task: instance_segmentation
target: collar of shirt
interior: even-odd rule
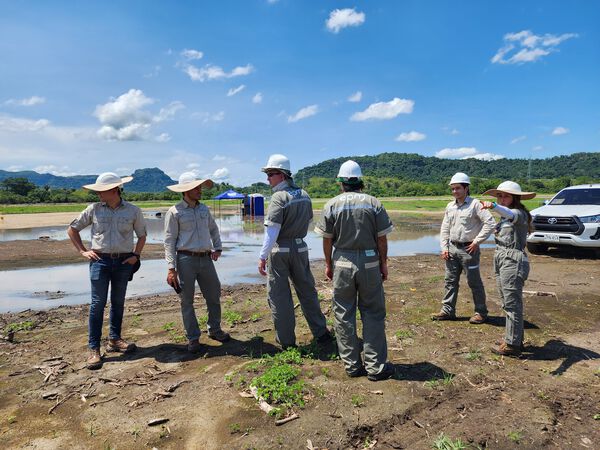
[[[458,200],[455,199],[455,204],[458,209],[464,205],[468,206],[472,201],[473,200],[472,197],[468,196],[466,196],[464,202],[461,204],[458,203]]]
[[[119,204],[114,209],[109,206],[106,202],[100,202],[103,207],[106,207],[111,209],[116,210],[123,206],[124,206],[124,201],[121,199]]]
[[[284,180],[272,188],[273,193],[285,190],[285,188],[287,188],[289,184],[287,180]]]
[[[179,203],[186,208],[195,209],[201,206],[201,202],[198,201],[195,206],[191,206],[185,199],[181,199],[183,200]]]

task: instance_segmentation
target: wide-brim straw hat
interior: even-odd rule
[[[520,196],[521,199],[526,200],[534,198],[537,194],[534,192],[523,192],[519,184],[515,182],[509,181],[504,181],[495,189],[491,189],[484,192],[484,195],[490,195],[496,197],[499,192],[507,193],[513,195]]]
[[[195,174],[192,172],[185,172],[180,175],[178,182],[178,184],[167,186],[168,189],[175,192],[186,192],[191,190],[199,186],[205,186],[210,189],[214,184],[212,180],[208,179],[197,179]]]
[[[133,177],[127,176],[122,178],[114,173],[110,172],[106,172],[101,174],[97,177],[96,182],[92,184],[84,185],[83,188],[89,190],[98,192],[102,192],[110,190],[116,187],[120,186],[133,180]]]

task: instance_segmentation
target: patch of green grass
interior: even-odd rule
[[[162,327],[163,330],[168,332],[174,330],[175,326],[175,322],[166,322]]]
[[[233,326],[239,323],[243,320],[243,316],[239,313],[234,311],[228,310],[224,310],[223,313],[223,320],[231,326]]]
[[[351,398],[351,403],[353,406],[354,407],[358,408],[364,406],[365,402],[364,401],[364,396],[357,394],[353,394]]]
[[[445,372],[442,378],[433,378],[425,382],[423,386],[431,388],[436,388],[439,386],[443,386],[445,387],[451,385],[454,381],[454,375],[449,373]]]
[[[466,355],[466,359],[469,361],[473,361],[481,359],[482,355],[482,353],[480,349],[471,349]]]
[[[250,320],[253,322],[256,322],[261,319],[261,314],[259,313],[254,313],[250,316]]]
[[[33,329],[35,327],[35,323],[33,321],[29,320],[30,321],[15,322],[8,324],[5,328],[5,332],[29,331]]]
[[[548,400],[549,398],[549,396],[544,392],[540,390],[540,391],[537,392],[537,397],[541,400]]]
[[[238,423],[232,423],[228,426],[230,434],[232,434],[239,433],[241,430],[241,425]]]
[[[205,329],[207,325],[208,319],[208,315],[206,314],[204,314],[199,317],[198,318],[198,325],[200,328],[201,329]]]
[[[401,329],[401,330],[396,331],[395,336],[398,340],[401,340],[413,338],[414,335],[412,331],[410,330]]]
[[[12,424],[16,422],[17,418],[16,416],[12,415],[7,418],[7,420],[8,424]]]
[[[176,343],[181,343],[186,341],[187,339],[184,335],[176,330],[169,330],[169,335],[172,341]]]
[[[519,443],[523,438],[523,433],[520,431],[512,431],[508,433],[508,438],[512,441],[516,443]]]
[[[600,420],[600,414],[595,414],[593,417],[594,420]]]
[[[435,276],[428,277],[426,280],[426,282],[431,283],[435,283],[441,281],[445,279],[445,275],[433,275]]]
[[[270,403],[280,404],[288,407],[297,406],[304,407],[304,400],[303,396],[304,382],[296,380],[301,370],[288,364],[281,364],[275,365],[266,370],[262,375],[254,379],[250,385],[257,387],[258,395]]]
[[[329,377],[330,369],[327,367],[322,367],[321,370],[322,374],[327,378]]]
[[[135,314],[131,320],[131,326],[136,327],[137,327],[141,324],[142,318],[141,319],[141,314],[137,313],[138,314]]]
[[[438,450],[458,450],[467,449],[467,444],[460,439],[453,440],[449,437],[443,434],[445,433],[440,433],[440,434],[433,443],[431,448]]]

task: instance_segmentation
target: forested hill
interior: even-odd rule
[[[530,167],[530,179],[553,179],[563,177],[573,178],[585,177],[600,181],[600,153],[577,153],[566,156],[559,156],[546,159],[531,159],[531,165],[528,159],[503,159],[491,161],[483,161],[471,158],[462,160],[427,157],[416,154],[394,153],[385,153],[373,156],[365,156],[343,157],[329,160],[299,170],[294,177],[297,182],[307,182],[312,178],[335,178],[341,164],[351,158],[361,165],[363,175],[371,177],[394,178],[409,181],[417,181],[427,183],[437,183],[446,181],[456,172],[464,172],[473,177],[486,178],[520,180],[528,178],[528,167]]]

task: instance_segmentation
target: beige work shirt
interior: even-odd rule
[[[442,251],[447,251],[449,246],[450,242],[462,243],[471,242],[480,244],[486,240],[494,230],[496,223],[489,210],[482,209],[482,202],[467,195],[463,204],[459,205],[456,200],[451,201],[446,208],[440,232],[440,244]]]
[[[333,240],[333,244],[337,249],[350,250],[377,250],[377,238],[389,234],[393,229],[392,223],[385,209],[379,200],[374,197],[362,192],[347,192],[333,198],[325,204],[322,215],[315,228],[315,232],[319,235]]]
[[[70,226],[79,232],[91,224],[91,248],[102,253],[123,253],[132,252],[134,247],[133,238],[133,231],[139,238],[147,235],[146,226],[141,209],[127,201],[121,201],[120,205],[114,209],[110,208],[106,203],[98,202],[89,205],[76,219],[71,222]]]
[[[199,202],[195,207],[191,207],[185,200],[183,200],[170,208],[165,217],[165,234],[164,239],[165,257],[169,268],[176,268],[176,251],[183,250],[201,252],[215,250],[222,250],[222,245],[219,230],[207,206]]]

